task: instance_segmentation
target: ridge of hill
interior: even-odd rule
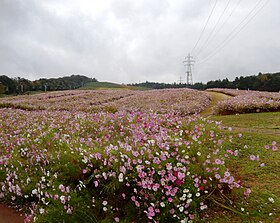
[[[95,90],[114,89],[120,89],[125,90],[123,89],[134,90],[147,90],[152,88],[137,86],[129,86],[124,84],[120,84],[109,82],[88,82],[83,86],[78,89],[81,90]]]

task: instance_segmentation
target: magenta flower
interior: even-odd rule
[[[176,185],[180,186],[181,185],[185,183],[181,180],[178,179],[175,181]]]

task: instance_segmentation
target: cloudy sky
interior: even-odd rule
[[[227,78],[231,80],[237,76],[258,74],[258,72],[275,72],[280,71],[280,0],[274,0],[106,0],[0,0],[0,73],[12,77],[20,76],[32,80],[44,77],[60,77],[73,74],[83,74],[90,77],[94,77],[101,81],[108,81],[120,83],[133,83],[146,81],[167,82],[178,82],[180,77],[186,82],[185,69],[182,61],[190,52],[196,61],[193,68],[193,82],[199,82]]]

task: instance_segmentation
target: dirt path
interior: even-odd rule
[[[220,101],[222,101],[232,97],[232,96],[227,95],[222,93],[217,92],[207,91],[207,93],[211,96],[212,100],[210,104],[205,110],[200,113],[201,116],[206,117],[213,115],[213,107]]]
[[[7,205],[0,204],[0,223],[23,223],[24,221],[24,217],[20,215],[21,214],[17,212],[13,209],[6,206]]]

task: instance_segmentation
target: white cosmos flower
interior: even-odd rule
[[[40,214],[44,214],[45,212],[46,211],[42,208],[39,209]]]
[[[119,182],[123,182],[123,173],[120,173],[118,177],[119,181]]]

